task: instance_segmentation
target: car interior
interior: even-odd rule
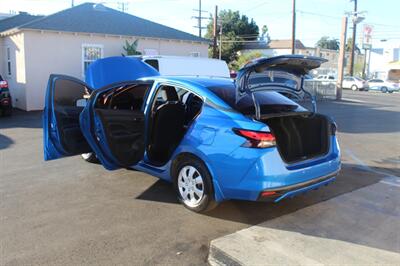
[[[187,90],[170,86],[160,86],[151,107],[150,122],[149,122],[147,147],[145,148],[145,124],[143,110],[144,99],[147,91],[151,86],[151,84],[128,84],[116,89],[106,92],[98,97],[95,107],[95,111],[102,123],[110,150],[120,165],[128,167],[140,161],[143,156],[145,149],[151,164],[158,166],[166,163],[182,139],[187,129],[200,112],[203,102],[201,98]]]
[[[78,154],[92,151],[90,147],[83,135],[80,129],[79,116],[83,109],[83,107],[76,104],[82,97],[84,95],[88,93],[87,89],[84,84],[68,79],[56,79],[54,85],[54,111],[57,122],[56,125],[60,138],[60,143],[68,154]]]
[[[203,101],[200,97],[184,89],[166,85],[159,88],[152,106],[151,113],[151,122],[149,126],[149,142],[147,148],[147,154],[151,163],[157,165],[162,165],[166,163],[182,139],[186,131],[192,122],[197,116],[200,113]]]

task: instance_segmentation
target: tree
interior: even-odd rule
[[[346,45],[346,52],[351,52],[353,40],[350,36],[347,40]],[[355,44],[355,53],[356,51],[359,55],[361,52],[360,48],[356,45],[358,44]]]
[[[138,42],[139,40],[137,38],[136,40],[131,43],[131,45],[126,39],[124,47],[123,48],[128,56],[131,55],[141,55],[142,53],[138,51],[137,50]],[[121,55],[125,56],[124,54]]]
[[[316,47],[333,50],[339,50],[340,47],[338,39],[332,38],[332,39],[327,36],[324,36],[316,43]]]
[[[263,55],[261,52],[253,51],[255,52],[246,53],[239,56],[236,61],[231,62],[230,66],[231,68],[232,69],[237,71],[247,63],[253,59],[263,57]]]
[[[253,19],[249,19],[246,15],[240,15],[239,11],[225,10],[221,10],[218,16],[218,20],[222,25],[222,51],[221,55],[222,59],[229,63],[237,59],[237,53],[243,46],[243,41],[257,40],[259,33],[259,29],[257,25]],[[213,22],[211,19],[210,22],[207,26],[207,32],[205,37],[211,39],[213,36]],[[212,54],[211,49],[208,53]],[[219,26],[218,33],[220,30]]]

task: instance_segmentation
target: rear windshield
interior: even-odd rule
[[[264,71],[259,73],[255,72],[251,72],[248,81],[249,81],[248,88],[251,89],[259,89],[267,87],[271,88],[272,87],[283,87],[292,89],[299,90],[300,86],[301,79],[295,75],[291,74],[287,72],[279,71]]]
[[[298,104],[286,97],[280,93],[273,91],[256,91],[254,95],[260,106],[260,110],[262,114],[278,113],[283,112],[288,112],[296,110],[299,106]],[[208,87],[208,89],[218,96],[228,104],[231,108],[244,114],[245,115],[255,115],[255,110],[254,103],[251,95],[247,94],[236,103],[236,91],[235,87],[231,86],[227,86],[225,87],[221,86],[219,87]]]

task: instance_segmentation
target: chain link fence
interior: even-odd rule
[[[335,100],[336,98],[336,82],[334,81],[330,81],[310,80],[304,80],[303,86],[305,90],[312,94],[312,95],[316,97],[317,100]]]

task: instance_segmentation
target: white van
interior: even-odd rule
[[[230,78],[230,72],[228,67],[225,61],[216,59],[209,58],[177,56],[172,56],[157,55],[153,56],[139,56],[144,62],[150,65],[159,71],[161,75],[170,75],[174,76],[178,75],[187,76],[200,76],[223,77]]]

